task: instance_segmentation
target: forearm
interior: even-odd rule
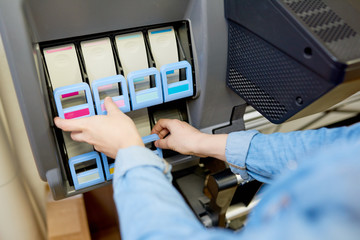
[[[360,130],[360,125],[358,124],[350,127],[344,127],[331,129],[323,128],[316,130],[297,131],[286,133],[276,133],[267,135],[263,134],[256,134],[251,141],[249,149],[246,158],[246,168],[249,175],[258,180],[264,182],[269,182],[276,176],[281,174],[285,171],[296,168],[300,161],[309,160],[306,155],[319,150],[333,143],[354,139],[355,142],[358,137]]]
[[[261,134],[254,130],[236,132],[229,134],[218,134],[214,135],[201,133],[196,138],[196,145],[194,145],[194,154],[200,156],[212,157],[228,162],[234,173],[239,173],[244,180],[248,180],[254,178],[260,181],[269,183],[273,177],[285,171],[294,167],[297,163],[307,153],[311,151],[333,142],[335,139],[347,136],[349,132],[347,128],[329,129],[324,128],[317,130],[298,131],[287,133]]]
[[[114,186],[114,197],[120,220],[122,236],[125,239],[146,239],[150,236],[156,236],[157,239],[173,239],[181,235],[189,237],[197,231],[203,231],[203,228],[177,192],[164,177],[162,172],[151,166],[140,169],[133,169],[129,171],[123,179]]]
[[[115,168],[114,183],[114,198],[120,219],[121,229],[122,235],[124,239],[145,239],[149,238],[158,239],[173,239],[184,235],[184,239],[189,238],[197,232],[201,232],[205,230],[180,195],[171,184],[169,172],[163,173],[170,170],[161,160],[147,149],[143,148],[133,148],[133,151],[127,150],[120,150],[117,156]]]
[[[198,143],[195,147],[195,154],[199,156],[201,156],[212,157],[221,160],[226,161],[225,151],[228,134],[213,134],[215,135],[207,134],[203,134],[203,132],[201,136],[199,139]]]

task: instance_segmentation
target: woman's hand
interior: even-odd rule
[[[160,140],[155,141],[155,146],[160,148],[173,150],[185,155],[193,155],[201,157],[208,157],[208,156],[217,158],[221,160],[225,160],[225,148],[226,144],[227,134],[215,135],[206,134],[201,132],[195,128],[185,122],[179,120],[173,119],[160,119],[152,129],[152,134],[159,134]]]
[[[54,121],[57,127],[65,131],[71,131],[71,138],[75,141],[82,142],[86,142],[94,146],[95,150],[103,153],[112,158],[115,158],[118,150],[124,148],[137,145],[138,146],[144,146],[141,138],[133,121],[128,116],[121,112],[111,98],[107,97],[104,101],[105,107],[107,111],[108,115],[98,115],[84,118],[67,120],[56,117]]]

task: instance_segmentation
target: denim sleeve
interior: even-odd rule
[[[245,164],[248,152],[252,138],[259,133],[255,130],[251,130],[249,131],[243,131],[230,133],[228,136],[225,150],[226,160],[229,165],[231,170],[235,173],[240,175],[242,179],[246,180],[248,181],[252,179],[248,174],[247,169]]]
[[[357,139],[353,138],[356,131],[350,133],[343,128],[345,136],[350,140],[336,141],[328,147],[315,151],[308,155],[306,160],[300,162],[290,170],[277,178],[273,184],[265,186],[262,190],[261,200],[250,216],[242,236],[245,239],[322,239],[333,240],[338,239],[355,240],[360,238],[360,189],[357,185],[360,181],[360,147],[360,132],[357,130]],[[325,133],[331,135],[336,133],[330,133]]]
[[[241,171],[246,168],[249,176],[257,179],[269,181],[294,159],[294,163],[290,164],[294,170],[284,175],[263,194],[263,198],[249,219],[244,231],[233,232],[222,229],[206,229],[197,219],[181,196],[171,184],[170,169],[166,162],[161,159],[148,149],[141,147],[135,147],[119,150],[116,158],[113,184],[114,192],[114,198],[120,220],[122,239],[225,239],[358,239],[359,234],[360,210],[359,205],[360,191],[356,184],[360,181],[358,172],[360,171],[359,149],[360,123],[351,127],[294,132],[287,134],[276,134],[264,135],[253,131],[230,134],[229,141],[234,137],[240,145],[236,146],[229,142],[226,151],[227,156],[232,157],[233,169]],[[238,162],[236,156],[238,148],[242,149],[241,154],[242,160]],[[306,153],[316,149],[317,154],[313,152],[307,159]],[[296,167],[301,157],[304,157],[303,163]],[[328,144],[332,146],[328,150],[323,147]]]
[[[135,146],[125,149],[119,150],[116,157],[114,177],[113,181],[114,199],[117,208],[121,229],[122,239],[218,239],[222,238],[229,239],[233,239],[236,235],[230,231],[224,230],[209,231],[201,224],[185,202],[182,197],[172,185],[171,180],[170,169],[165,161],[146,148]]]
[[[246,180],[253,178],[261,182],[270,183],[276,177],[287,171],[296,167],[300,161],[306,161],[308,154],[315,151],[319,151],[326,146],[334,143],[352,140],[356,141],[360,130],[360,124],[356,124],[349,127],[332,128],[334,129],[323,128],[315,130],[297,131],[286,133],[262,134],[255,131],[246,131],[229,134],[226,150],[226,157],[233,172],[241,174],[242,178]]]

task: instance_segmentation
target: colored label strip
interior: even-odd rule
[[[46,53],[51,53],[67,50],[71,50],[72,48],[70,45],[69,47],[59,48],[57,49],[47,50]]]
[[[183,84],[185,85],[182,85],[174,87],[168,88],[168,93],[169,95],[182,92],[189,90],[189,85],[187,84]]]
[[[79,184],[85,183],[93,180],[99,179],[100,177],[98,172],[85,176],[78,177],[78,180]]]
[[[124,107],[125,105],[125,104],[124,100],[118,100],[113,102],[116,104],[120,109],[120,107]],[[101,110],[104,111],[106,110],[104,104],[101,104]]]
[[[143,81],[146,79],[143,77],[139,77],[141,78],[135,78],[133,81],[134,83]]]
[[[73,93],[69,93],[61,95],[62,98],[66,98],[74,96],[79,95],[79,92],[71,92]]]
[[[69,112],[64,114],[65,119],[71,119],[80,117],[85,116],[90,114],[90,112],[88,108],[84,108],[86,109],[82,109],[75,111]]]
[[[165,29],[151,32],[151,34],[157,34],[167,32],[171,32],[172,30],[170,27],[169,29]]]
[[[98,87],[99,92],[100,91],[103,91],[108,90],[113,88],[113,84],[107,84],[109,85],[105,85]]]
[[[136,35],[132,35],[126,36],[118,37],[118,40],[130,39],[135,38],[141,37],[141,35],[139,34],[134,34]]]
[[[137,103],[140,103],[155,99],[159,98],[158,97],[158,93],[155,91],[153,92],[152,92],[144,94],[136,95],[136,99]]]

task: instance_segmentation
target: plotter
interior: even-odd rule
[[[360,11],[358,1],[313,0],[309,1],[297,0],[182,0],[142,0],[120,1],[79,0],[75,1],[5,0],[0,2],[1,33],[16,91],[32,150],[41,179],[48,182],[54,198],[61,199],[101,187],[112,182],[114,160],[95,150],[90,144],[74,142],[68,134],[55,127],[53,120],[56,115],[68,119],[107,114],[102,102],[109,95],[121,110],[133,119],[146,145],[173,165],[174,184],[182,193],[194,211],[206,226],[224,225],[224,212],[233,201],[242,201],[248,205],[259,185],[254,183],[244,184],[223,166],[204,164],[200,158],[156,149],[152,143],[158,137],[150,135],[151,129],[160,118],[173,118],[186,121],[201,131],[214,134],[245,130],[243,119],[245,108],[248,103],[273,123],[280,123],[324,110],[359,90],[360,62]],[[212,198],[203,194],[204,187],[209,189]],[[240,190],[242,197],[233,198],[234,194]],[[211,173],[206,186],[203,180]]]

